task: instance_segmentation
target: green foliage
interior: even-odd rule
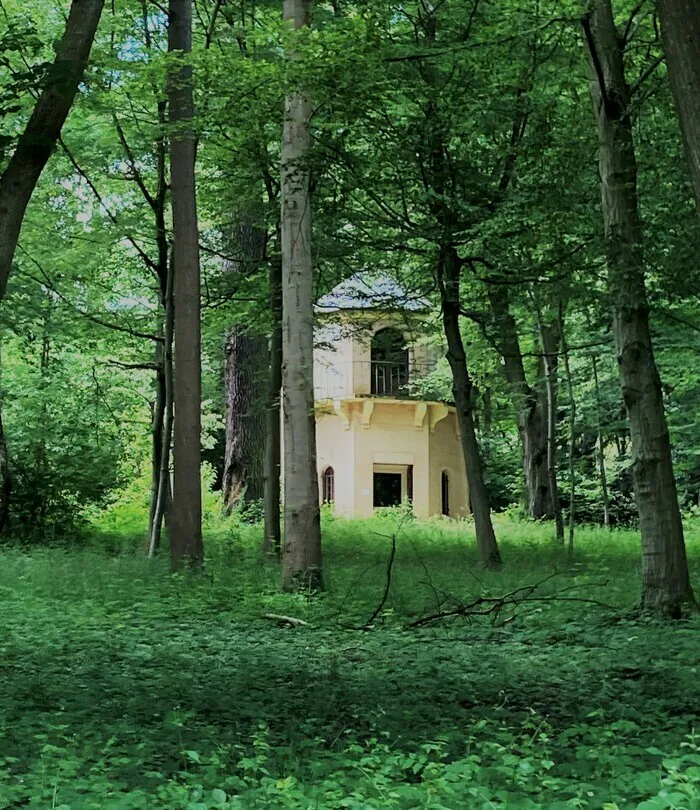
[[[127,553],[106,557],[97,534],[93,551],[1,552],[0,585],[3,603],[0,714],[0,807],[158,810],[395,808],[604,808],[621,810],[698,807],[697,670],[697,619],[670,627],[635,620],[585,603],[544,601],[521,606],[513,622],[502,628],[458,619],[420,631],[401,630],[402,624],[436,609],[435,600],[502,593],[546,577],[561,563],[548,530],[501,520],[496,524],[508,569],[501,573],[480,572],[470,524],[439,520],[401,524],[391,600],[372,632],[354,633],[342,628],[366,620],[381,596],[390,533],[396,531],[401,516],[389,514],[364,524],[333,519],[324,523],[330,592],[314,600],[277,592],[278,568],[260,563],[260,529],[235,522],[209,536],[206,570],[200,579],[169,574],[162,562]],[[581,530],[576,568],[547,584],[545,592],[596,597],[626,610],[636,601],[638,538],[633,532]],[[262,616],[268,612],[297,616],[311,623],[309,628],[282,629]],[[700,569],[698,530],[691,524],[689,549],[695,577]]]

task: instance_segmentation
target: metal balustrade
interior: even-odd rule
[[[314,368],[315,400],[332,399],[354,396],[370,396],[407,399],[421,399],[420,394],[415,391],[414,384],[434,370],[435,364],[403,363],[366,360],[368,361],[342,362],[326,365],[318,362]]]

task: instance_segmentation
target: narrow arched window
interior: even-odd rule
[[[441,490],[442,510],[442,514],[446,516],[450,515],[449,506],[449,478],[447,472],[443,470],[441,478]]]
[[[334,477],[334,470],[330,465],[322,472],[322,502],[325,504],[330,504],[334,502],[334,494],[335,490]]]

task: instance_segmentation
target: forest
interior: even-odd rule
[[[503,809],[700,810],[700,616],[700,264],[700,4],[688,0],[0,0],[0,810],[240,810]]]

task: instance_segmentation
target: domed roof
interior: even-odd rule
[[[347,310],[398,310],[416,312],[430,310],[430,302],[424,297],[416,293],[410,293],[395,279],[385,274],[380,274],[364,271],[353,275],[339,284],[318,300],[315,310],[320,313]]]

